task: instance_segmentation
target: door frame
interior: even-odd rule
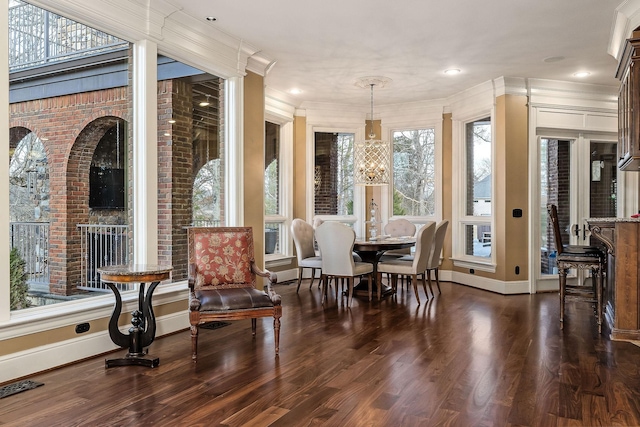
[[[617,134],[613,132],[588,132],[582,131],[546,128],[539,128],[530,140],[532,143],[529,148],[529,218],[530,222],[529,227],[530,254],[529,259],[529,291],[533,293],[558,290],[559,283],[556,275],[544,275],[540,273],[541,265],[540,256],[542,224],[539,206],[541,202],[540,191],[541,180],[540,173],[540,139],[558,139],[571,141],[571,164],[570,191],[572,195],[570,218],[577,218],[579,209],[583,209],[589,206],[587,198],[578,196],[590,190],[579,187],[590,181],[590,168],[579,168],[580,163],[589,158],[590,142],[592,141],[617,143]],[[617,212],[618,216],[627,210],[629,197],[619,197],[629,192],[628,183],[630,179],[621,178],[622,173],[618,170],[617,177]],[[571,233],[571,239],[569,243],[574,244],[579,243]],[[637,178],[635,186],[637,199]]]

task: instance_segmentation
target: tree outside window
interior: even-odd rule
[[[420,216],[433,216],[435,212],[435,131],[432,127],[427,129],[393,131],[393,215]]]

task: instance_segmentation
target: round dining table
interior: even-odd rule
[[[377,275],[377,265],[384,253],[389,250],[408,248],[414,246],[416,242],[415,237],[411,236],[395,237],[386,237],[382,236],[373,240],[369,240],[358,238],[355,239],[353,250],[361,257],[363,262],[368,262],[373,264],[373,294],[377,294],[377,286],[381,286],[381,293],[384,297],[392,292],[392,288],[386,284],[380,283],[378,284],[376,279]],[[354,288],[354,295],[368,297],[368,285],[365,278]]]

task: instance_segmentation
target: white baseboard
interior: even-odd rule
[[[115,350],[119,348],[111,340],[107,330],[91,334],[78,336],[77,338],[38,347],[0,357],[0,384],[84,359]],[[156,318],[157,326],[156,336],[160,336],[185,329],[189,327],[189,319],[188,310]],[[121,327],[122,333],[127,333],[129,326]],[[100,359],[95,362],[101,365]]]
[[[440,275],[441,280],[446,280],[445,277],[449,276],[451,281],[468,286],[493,292],[505,295],[518,294],[526,294],[530,293],[529,284],[528,280],[518,281],[509,281],[507,282],[479,276],[466,273],[451,271],[442,271]]]

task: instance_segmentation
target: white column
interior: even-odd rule
[[[244,107],[244,77],[233,77],[226,80],[225,90],[227,105],[225,112],[225,183],[225,226],[244,226],[244,157],[243,153],[244,131],[243,111]]]
[[[4,224],[0,229],[0,242],[6,242],[0,248],[0,324],[8,322],[10,315],[10,290],[9,281],[10,273],[9,258],[10,246],[9,242],[10,237],[9,228],[10,221],[9,198],[9,162],[0,162],[0,184],[0,200],[5,200],[5,203],[0,203],[0,224]],[[8,36],[9,32],[8,25],[8,2],[4,0],[2,4],[2,11],[0,15],[0,90],[1,98],[5,100],[0,103],[0,134],[5,136],[0,139],[0,151],[9,154],[9,91]]]
[[[135,42],[133,50],[133,163],[133,201],[133,262],[137,264],[156,264],[158,260],[158,162],[157,135],[157,44],[148,40]]]

